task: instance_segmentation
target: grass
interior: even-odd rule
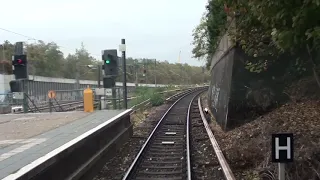
[[[159,92],[167,91],[175,89],[174,86],[170,86],[166,87],[159,87],[155,88],[143,87],[137,87],[134,92],[134,97],[138,97],[128,102],[128,105],[131,109],[131,107],[140,103],[148,99],[150,99],[152,106],[158,106],[163,104],[164,103],[165,95],[163,94],[159,94]]]

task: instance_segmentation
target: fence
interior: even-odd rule
[[[24,94],[25,99],[15,99],[13,93],[0,94],[0,113],[10,113],[12,109],[16,109],[17,107],[17,112],[23,111],[25,107],[27,112],[35,112],[58,111],[65,111],[74,109],[78,108],[82,108],[83,104],[83,93],[84,89],[76,89],[74,90],[54,90],[55,94],[55,98],[51,99],[48,98],[48,92],[45,93],[46,98],[38,98],[40,97],[32,98],[29,94],[25,93]],[[95,104],[101,103],[100,102],[100,98],[105,99],[101,102],[107,106],[112,103],[115,109],[121,109],[121,104],[122,92],[119,87],[115,87],[116,98],[112,98],[112,96],[99,96],[95,95],[95,90],[93,87],[94,98]]]
[[[33,112],[61,111],[73,110],[78,109],[83,107],[83,92],[84,88],[82,89],[60,90],[54,89],[55,94],[55,98],[49,100],[48,95],[48,90],[54,90],[50,87],[43,88],[40,84],[29,81],[23,81],[21,85],[22,89],[28,87],[28,93],[24,93],[26,99],[17,99],[13,98],[13,93],[0,94],[0,113],[10,113],[13,108],[18,108],[18,111]],[[115,87],[114,90],[116,97],[114,98],[110,95],[100,96],[96,95],[96,89],[92,88],[94,93],[95,107],[98,108],[101,104],[102,108],[115,109],[121,109],[123,104],[123,96],[122,87]],[[128,97],[128,102],[135,101],[129,104],[136,104],[142,100],[141,97],[136,98]],[[174,93],[175,90],[167,92],[159,92],[162,93]],[[127,93],[130,95],[130,92]],[[62,86],[59,88],[63,88]]]

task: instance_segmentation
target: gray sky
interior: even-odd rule
[[[206,0],[26,0],[10,0],[1,3],[1,14],[5,16],[1,20],[0,27],[38,39],[56,42],[64,53],[73,53],[75,49],[80,47],[81,41],[92,55],[100,60],[100,54],[102,49],[117,49],[122,37],[126,39],[128,57],[155,58],[159,60],[167,60],[173,63],[178,62],[179,52],[181,49],[181,62],[199,66],[205,64],[204,63],[192,58],[192,31],[200,21],[201,16],[205,10]],[[23,41],[33,42],[27,38],[0,30],[0,41],[9,40],[10,42]]]

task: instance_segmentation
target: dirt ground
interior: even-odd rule
[[[158,122],[158,121],[163,115],[170,106],[172,104],[165,104],[158,107],[154,107],[144,112],[139,112],[134,114],[131,118],[131,120],[134,124],[134,132],[133,137],[129,139],[127,143],[120,149],[119,149],[114,158],[109,160],[100,172],[93,180],[111,180],[122,179],[122,178],[126,171],[129,167],[134,159],[134,158],[139,151],[146,139]]]
[[[251,122],[227,132],[224,132],[215,122],[213,117],[211,127],[218,142],[235,175],[237,180],[256,180],[261,179],[266,180],[277,179],[277,164],[271,163],[271,133],[283,133],[288,132],[294,134],[294,162],[287,165],[287,180],[320,180],[320,100],[313,98],[304,98],[298,97],[299,100],[295,99],[269,113],[262,116]],[[207,102],[206,97],[202,97],[203,99],[202,103],[206,106]],[[295,93],[301,95],[295,91]]]

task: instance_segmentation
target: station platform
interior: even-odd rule
[[[86,132],[107,121],[126,110],[103,110],[101,111],[97,111],[90,113],[76,111],[72,112],[52,113],[40,113],[18,114],[10,114],[0,115],[0,179],[4,178],[39,158],[42,157],[55,149],[63,145]]]

